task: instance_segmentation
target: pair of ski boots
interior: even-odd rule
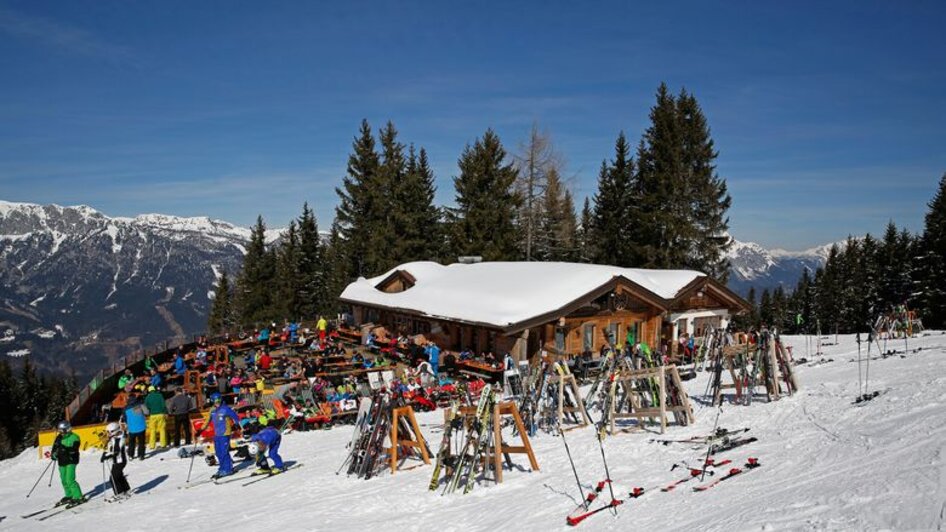
[[[85,503],[88,499],[84,497],[79,499],[75,499],[68,497],[63,497],[56,505],[57,507],[61,506],[65,506],[67,508],[72,508],[81,504]]]

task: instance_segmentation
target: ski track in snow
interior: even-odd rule
[[[858,392],[856,345],[852,336],[842,336],[840,345],[825,347],[826,365],[796,367],[802,391],[769,404],[758,398],[751,406],[723,405],[719,425],[733,429],[748,426],[758,442],[720,454],[739,466],[750,456],[758,457],[762,467],[726,481],[705,492],[693,492],[694,480],[664,494],[659,488],[683,477],[686,471],[669,469],[676,462],[699,464],[705,450],[692,450],[688,444],[650,444],[657,432],[620,434],[604,441],[616,495],[624,499],[632,487],[650,488],[649,493],[620,505],[616,516],[603,511],[576,527],[587,530],[943,530],[946,526],[946,408],[946,337],[936,332],[910,341],[910,349],[927,345],[923,350],[872,361],[870,390],[887,390],[867,404],[851,404]],[[29,500],[23,498],[45,466],[32,449],[0,465],[0,529],[45,530],[220,530],[247,524],[282,530],[402,530],[411,531],[524,530],[567,530],[564,519],[580,498],[560,437],[539,433],[532,441],[542,471],[529,473],[524,455],[512,455],[523,470],[505,470],[503,484],[479,483],[470,494],[445,496],[426,490],[433,467],[423,466],[366,481],[334,474],[344,459],[352,428],[344,426],[325,431],[286,434],[281,450],[284,460],[304,462],[305,467],[243,488],[240,482],[181,490],[190,463],[168,450],[126,468],[132,487],[145,485],[150,489],[121,504],[101,505],[102,474],[98,451],[84,451],[77,477],[84,491],[99,491],[93,504],[77,513],[66,512],[41,522],[19,516],[52,504],[62,496],[57,477],[51,490],[44,479]],[[605,477],[594,429],[571,430],[566,436],[586,491]],[[718,409],[693,402],[697,423],[690,427],[669,426],[666,437],[675,439],[710,433]],[[439,445],[442,411],[417,415],[433,453]],[[704,372],[685,384],[692,398],[704,393],[708,374]],[[204,479],[214,471],[197,458],[191,481]],[[805,356],[805,337],[789,337],[798,358]]]

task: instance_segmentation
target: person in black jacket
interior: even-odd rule
[[[101,462],[108,460],[112,460],[111,471],[111,478],[112,488],[116,499],[122,499],[130,496],[130,487],[124,472],[127,462],[124,433],[118,422],[113,422],[108,424],[107,429],[109,440],[106,446],[106,450],[101,457]]]

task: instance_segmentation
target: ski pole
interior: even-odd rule
[[[870,352],[871,348],[871,342],[873,334],[873,331],[868,333],[868,348],[867,353],[866,368],[864,390],[863,394],[866,394],[869,387],[869,369],[871,356]]]
[[[858,395],[862,394],[863,387],[862,380],[861,357],[861,341],[860,334],[859,331],[856,335],[856,341],[858,349],[858,376],[859,382]]]
[[[58,469],[58,467],[54,467],[50,473],[50,476],[49,481],[47,487],[51,487],[53,477]]]
[[[565,435],[559,422],[559,431],[562,438],[563,443],[576,480],[582,500],[582,505],[587,511],[587,506],[589,501],[587,501],[573,460],[570,451]]]
[[[26,496],[28,499],[32,493],[35,489],[41,480],[45,475],[47,470],[51,467],[54,462],[53,460],[50,460],[49,463],[39,476],[33,486],[29,492]],[[51,480],[50,483],[51,486]]]
[[[707,468],[707,464],[709,463],[709,458],[716,444],[710,442],[707,449],[707,454],[703,462],[700,481],[702,482],[704,480]],[[717,414],[712,434],[715,435],[717,430],[719,418],[722,410],[722,404],[720,403]]]
[[[196,454],[196,449],[200,439],[200,431],[194,435],[195,439],[194,445],[191,451],[191,457],[187,478],[185,484],[189,483],[193,466],[194,461]]]

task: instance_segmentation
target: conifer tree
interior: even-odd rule
[[[489,128],[481,138],[476,140],[472,146],[467,145],[458,161],[460,172],[454,179],[457,207],[449,210],[451,248],[456,256],[481,256],[484,261],[514,260],[518,259],[516,215],[522,201],[513,188],[518,173],[512,164],[506,162],[506,153],[498,136]]]
[[[233,326],[232,292],[227,272],[224,270],[214,289],[214,297],[210,313],[208,319],[208,332],[215,334],[223,333]]]
[[[725,181],[716,174],[715,160],[717,155],[706,118],[695,97],[683,89],[677,99],[677,108],[682,146],[682,159],[686,193],[691,200],[692,223],[696,232],[693,244],[693,254],[690,258],[689,266],[725,283],[729,273],[729,266],[725,253],[732,243],[728,233],[728,218],[726,214],[732,203]]]
[[[639,229],[641,245],[638,250],[639,260],[644,267],[667,269],[689,267],[695,252],[695,242],[698,235],[692,220],[693,215],[691,206],[694,201],[685,178],[681,124],[674,95],[670,94],[665,84],[661,84],[656,95],[657,101],[650,111],[650,125],[644,134],[638,152],[638,189],[636,201],[638,208],[633,220],[634,227]]]
[[[324,309],[329,298],[324,250],[315,214],[305,202],[301,216],[298,220],[298,251],[295,265],[297,278],[294,289],[298,291],[293,300],[295,304],[287,309],[289,313],[287,317],[291,319],[314,319]]]
[[[638,207],[635,203],[633,193],[635,189],[634,176],[634,162],[630,155],[630,148],[622,131],[616,140],[614,158],[609,162],[603,161],[599,172],[597,192],[594,196],[594,207],[590,234],[585,232],[593,242],[595,254],[592,261],[602,264],[627,267],[639,267],[640,256],[634,253],[638,250],[631,240],[637,229],[633,224],[636,218],[633,214]]]
[[[337,313],[339,309],[338,298],[348,283],[355,279],[348,277],[348,261],[346,247],[346,243],[342,238],[337,220],[332,224],[324,255],[326,282],[326,288],[329,296],[323,309],[323,313],[330,314]]]
[[[397,200],[402,222],[396,238],[397,253],[395,259],[396,263],[420,261],[438,260],[442,254],[443,243],[441,211],[434,203],[436,189],[434,176],[429,164],[426,150],[421,148],[418,154],[412,144],[408,149],[405,172],[398,188]]]
[[[919,304],[924,325],[928,328],[941,328],[946,327],[946,281],[946,172],[940,179],[937,191],[928,204],[928,209],[925,217],[923,234],[917,246],[917,261],[919,286]]]
[[[292,319],[302,315],[301,309],[304,301],[302,290],[302,252],[300,242],[300,232],[297,227],[294,219],[289,225],[276,252],[276,280],[277,294],[273,301],[272,318]]]
[[[265,225],[260,215],[251,231],[251,236],[244,259],[243,268],[238,280],[235,297],[238,302],[240,324],[246,326],[267,321],[272,319],[273,288],[272,284],[275,276],[275,260],[273,254],[267,251],[265,243]]]
[[[576,255],[577,241],[577,224],[573,201],[570,193],[564,186],[559,178],[558,171],[553,168],[547,173],[545,191],[539,216],[539,223],[534,233],[533,246],[533,259],[544,261],[566,261],[573,260]]]
[[[342,186],[336,190],[339,200],[336,210],[336,222],[340,238],[345,241],[343,267],[346,278],[354,279],[359,276],[378,274],[380,267],[379,250],[375,249],[377,223],[373,223],[379,215],[379,211],[385,207],[380,197],[383,192],[378,185],[379,157],[376,151],[374,138],[368,121],[363,119],[358,136],[353,140],[353,151],[349,158],[346,175],[343,179]]]
[[[379,273],[386,271],[401,262],[400,258],[406,255],[406,247],[413,246],[409,214],[411,198],[407,189],[407,163],[404,152],[404,145],[398,141],[398,133],[392,122],[388,121],[379,131],[380,161],[373,192],[377,197],[379,207],[369,214],[370,224],[373,229],[370,236],[372,251],[377,257],[372,271]]]
[[[578,254],[576,260],[582,263],[588,263],[592,262],[597,253],[593,240],[594,236],[594,228],[593,215],[589,198],[585,198],[577,230],[578,248]]]

